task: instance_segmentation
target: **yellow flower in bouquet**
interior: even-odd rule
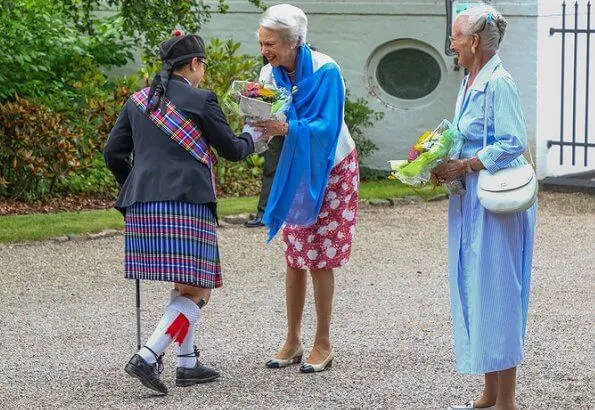
[[[272,98],[276,96],[277,94],[275,91],[267,88],[261,88],[259,91],[259,96],[261,97],[268,98]]]
[[[418,151],[422,151],[423,147],[423,145],[432,135],[432,131],[431,133],[428,129],[424,134],[421,135],[416,144],[413,145],[414,149]]]

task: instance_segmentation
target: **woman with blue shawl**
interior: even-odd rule
[[[330,338],[330,326],[334,288],[334,270],[346,264],[350,255],[357,214],[359,176],[356,149],[344,120],[345,87],[339,66],[329,57],[313,50],[305,44],[307,29],[307,17],[299,8],[286,4],[269,7],[262,17],[258,33],[262,54],[270,62],[261,70],[260,81],[292,91],[292,103],[287,115],[287,121],[260,121],[253,124],[266,138],[283,135],[285,139],[263,221],[269,230],[269,241],[282,228],[287,267],[286,280],[286,298],[288,325],[286,340],[282,348],[266,365],[270,368],[280,368],[301,362],[304,349],[301,338],[301,323],[306,294],[307,269],[312,277],[317,319],[317,326],[314,344],[308,357],[300,367],[300,372],[309,373],[323,371],[331,366],[334,354]]]

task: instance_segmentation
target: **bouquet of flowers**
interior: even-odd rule
[[[437,128],[433,132],[427,131],[421,135],[416,143],[410,148],[407,160],[402,160],[388,161],[392,169],[392,177],[410,186],[422,186],[428,183],[431,178],[431,173],[433,169],[447,160],[453,158],[458,158],[459,153],[462,145],[462,140],[456,130],[449,121],[443,120]],[[463,190],[461,181],[453,181],[445,184],[451,193],[456,194]]]
[[[241,116],[248,121],[276,119],[277,120],[284,120],[286,112],[291,102],[291,94],[287,91],[268,84],[245,81],[234,81],[224,98],[223,105],[230,111]]]
[[[285,113],[288,109],[291,102],[291,94],[282,88],[278,88],[273,85],[255,82],[243,81],[234,81],[225,96],[223,102],[224,107],[229,111],[239,115],[248,123],[257,120],[267,120],[271,119],[284,121],[286,118]],[[265,151],[268,147],[266,142],[258,140],[259,134],[251,127],[245,124],[244,131],[250,133],[255,140],[255,151],[258,153]]]

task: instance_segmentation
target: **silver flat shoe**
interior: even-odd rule
[[[334,347],[327,357],[322,363],[316,364],[312,364],[306,362],[300,366],[300,372],[305,373],[311,373],[320,372],[328,369],[332,367],[332,364],[334,356]]]
[[[289,365],[301,363],[304,351],[303,345],[301,345],[296,352],[293,353],[289,358],[285,359],[273,358],[265,363],[266,367],[275,369],[282,368],[289,366]]]
[[[494,410],[495,406],[486,407],[482,408],[475,408],[473,400],[471,400],[461,405],[450,405],[447,410],[472,410],[476,409],[487,410]]]

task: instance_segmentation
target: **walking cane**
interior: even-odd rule
[[[136,307],[137,329],[137,350],[141,350],[141,324],[140,311],[141,307],[140,306],[140,280],[136,278]]]

